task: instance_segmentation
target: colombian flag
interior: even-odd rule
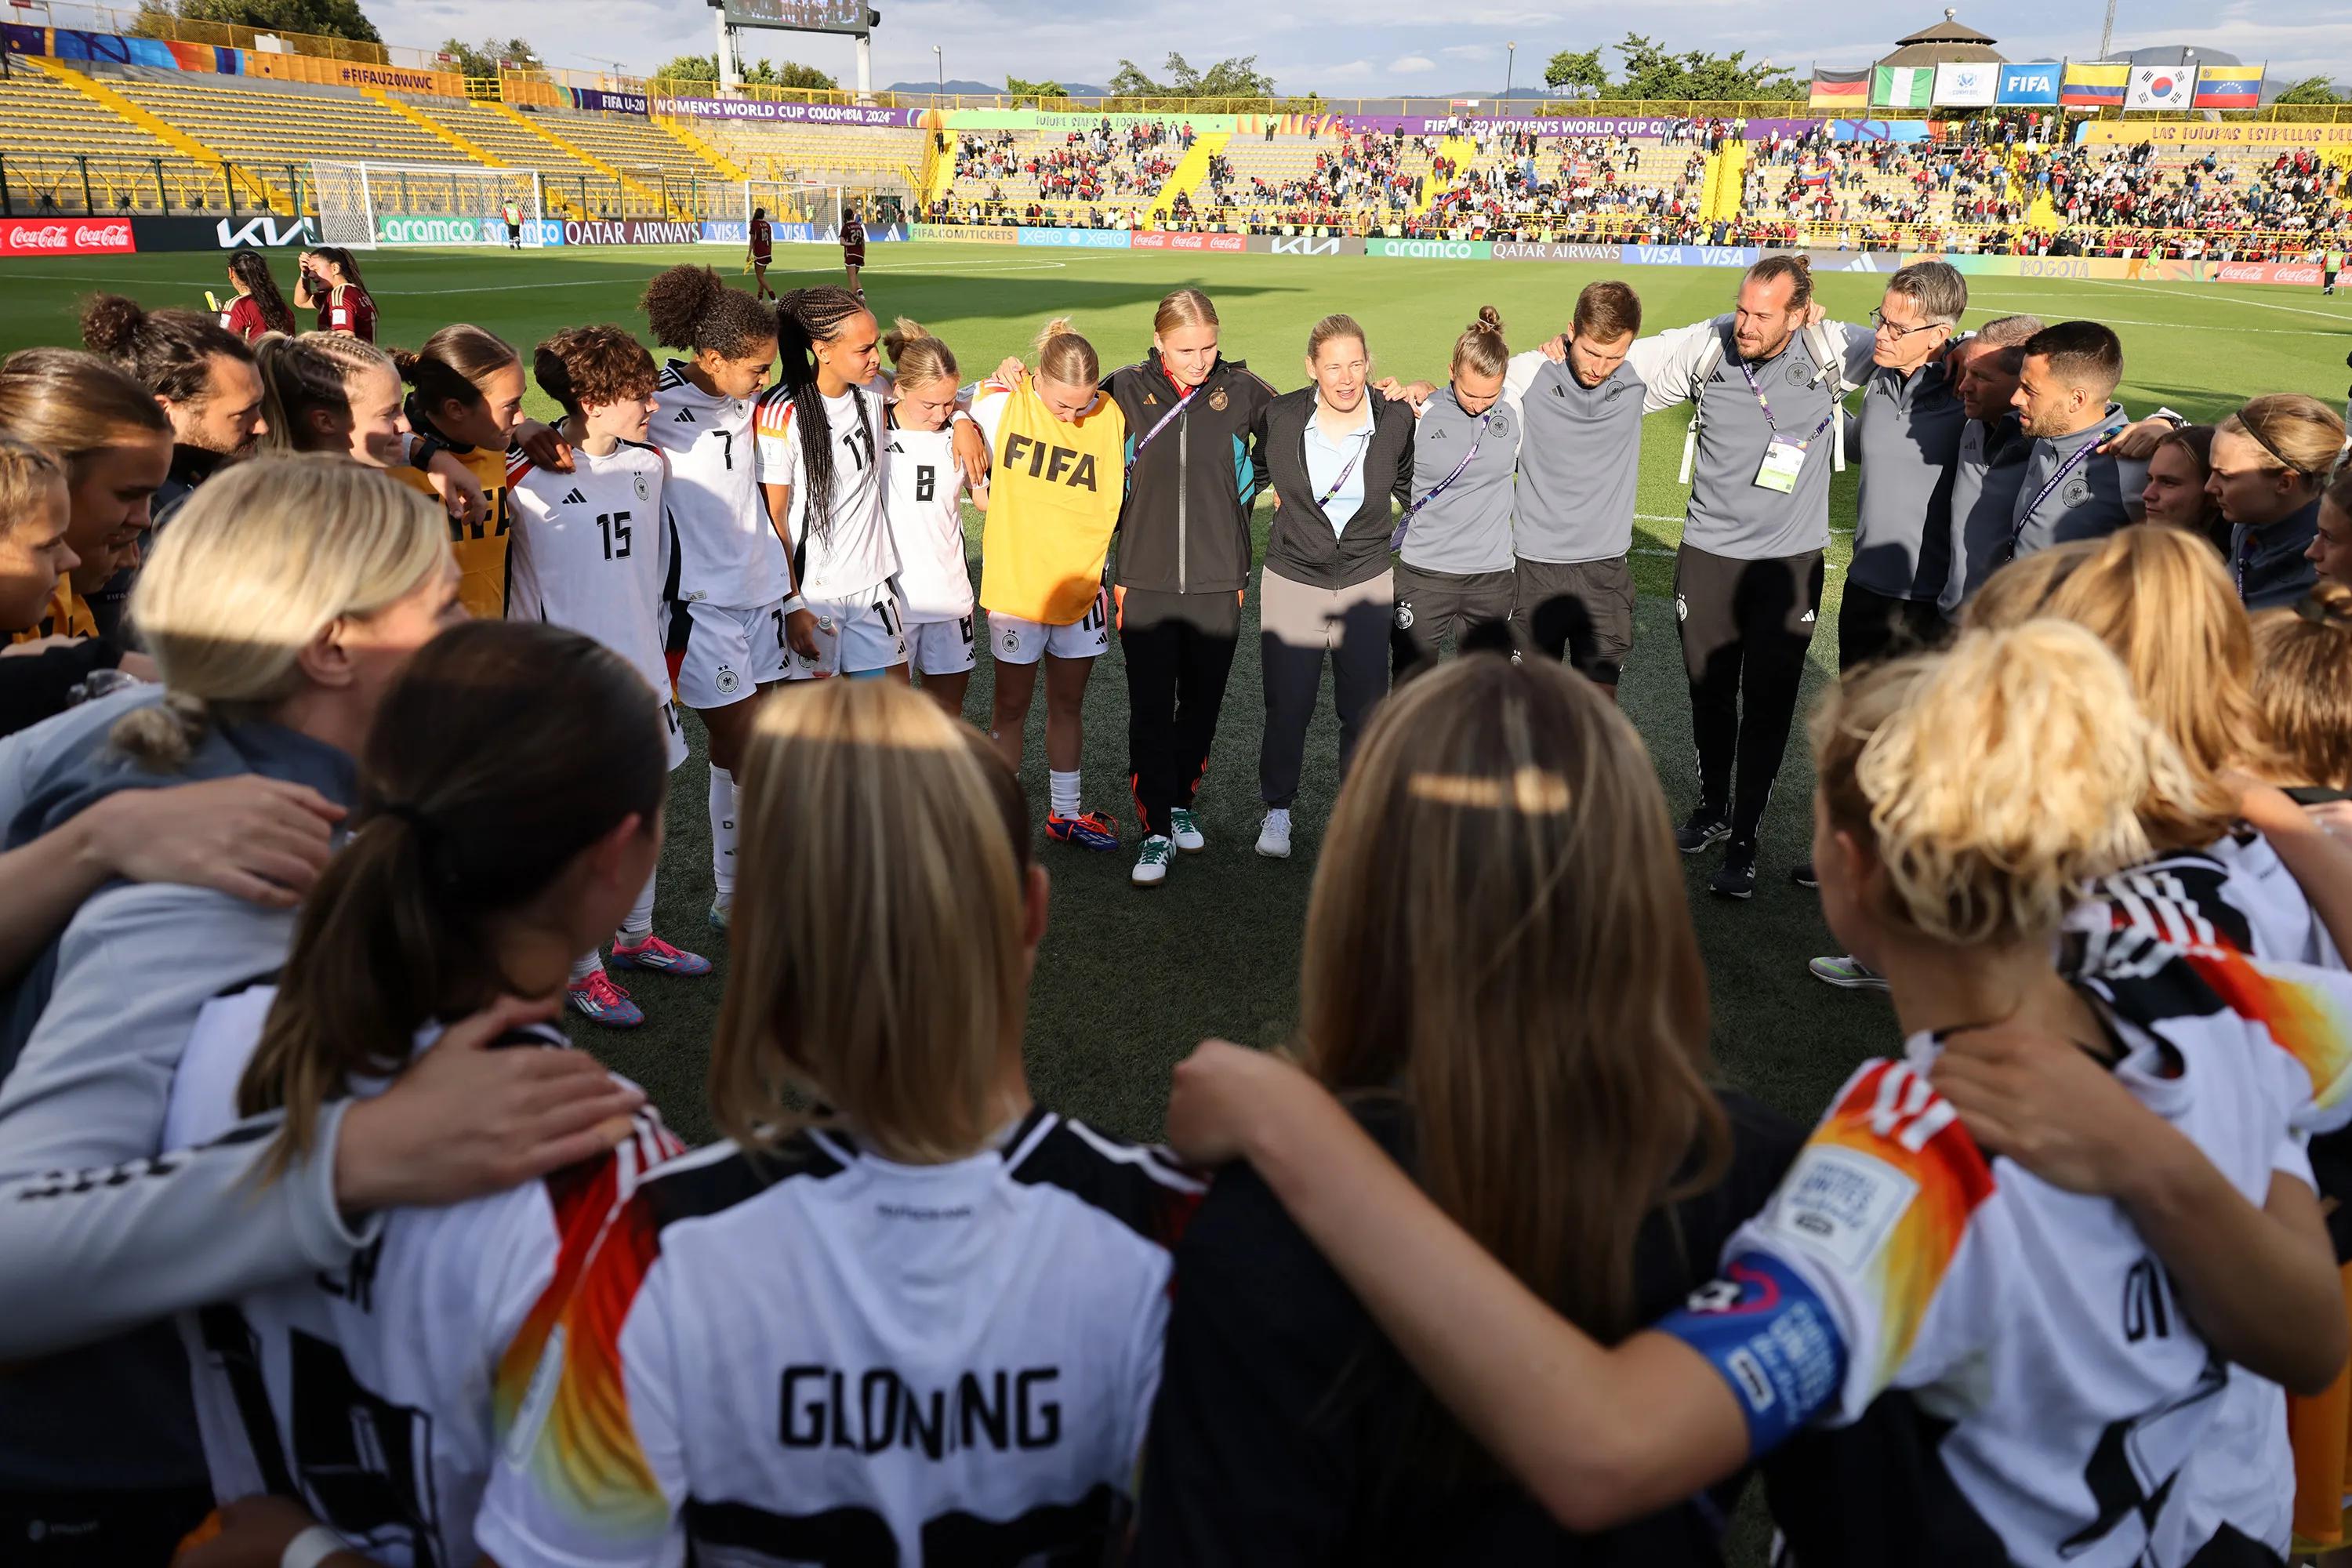
[[[2199,68],[2192,103],[2194,109],[2252,110],[2258,107],[2266,68],[2240,66],[2223,67],[2207,66]]]
[[[2066,63],[2061,87],[2060,103],[2065,107],[2092,109],[2120,108],[2125,100],[2130,68],[2126,63]]]

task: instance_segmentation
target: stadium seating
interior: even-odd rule
[[[726,171],[655,122],[625,116],[576,112],[542,112],[532,118],[536,125],[618,170],[645,185],[665,193],[671,205],[693,207],[698,216],[732,216],[738,202]]]
[[[407,100],[414,108],[508,167],[536,170],[541,175],[543,205],[551,216],[579,217],[654,216],[652,204],[635,204],[627,189],[572,153],[548,141],[491,105],[436,98]]]
[[[0,176],[5,178],[9,211],[25,216],[49,213],[151,213],[226,209],[228,196],[223,174],[130,122],[63,82],[38,71],[19,69],[0,81]]]
[[[449,144],[385,105],[353,89],[299,83],[254,84],[194,73],[133,70],[104,79],[122,97],[250,171],[276,194],[307,183],[310,160],[362,157],[381,161],[445,165],[467,162]]]

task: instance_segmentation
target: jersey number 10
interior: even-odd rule
[[[597,523],[602,534],[605,559],[627,558],[631,552],[631,531],[629,524],[632,513],[625,510],[607,514],[599,514]]]

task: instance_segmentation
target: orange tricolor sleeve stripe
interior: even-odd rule
[[[1881,1327],[1874,1387],[1886,1387],[1906,1359],[1929,1306],[1948,1272],[1975,1210],[1995,1191],[1990,1168],[1952,1110],[1920,1075],[1900,1061],[1882,1061],[1861,1074],[1811,1137],[1811,1144],[1844,1149],[1890,1166],[1915,1184],[1915,1191],[1857,1282],[1876,1300]]]
[[[2352,1090],[2352,1019],[2340,994],[2326,983],[2342,976],[2297,965],[2261,964],[2228,944],[2200,944],[2185,950],[2186,961],[2238,1016],[2261,1025],[2273,1041],[2296,1061],[2309,1079],[2314,1105],[2323,1110],[2341,1104]],[[2310,979],[2297,978],[2298,970],[2310,974]]]
[[[590,1267],[582,1274],[562,1314],[562,1370],[553,1402],[527,1464],[539,1495],[600,1531],[626,1536],[656,1536],[667,1526],[668,1506],[639,1442],[630,1414],[620,1340],[633,1305],[660,1252],[658,1228],[642,1198],[626,1203],[607,1226]]]

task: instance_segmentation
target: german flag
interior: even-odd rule
[[[1853,70],[1814,69],[1808,106],[1814,109],[1847,110],[1865,110],[1868,105],[1871,71],[1867,67]]]

